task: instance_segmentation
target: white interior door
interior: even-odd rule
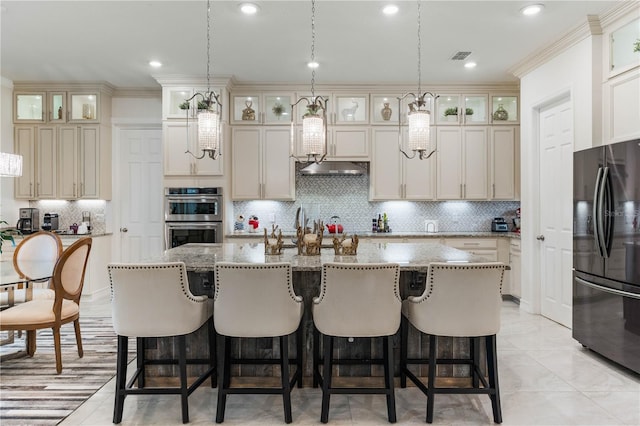
[[[120,155],[118,168],[119,172],[120,235],[120,262],[134,262],[161,254],[164,248],[163,207],[163,183],[162,165],[163,157],[162,152],[161,129],[121,129],[118,138]]]
[[[571,327],[572,311],[572,249],[573,227],[572,201],[573,195],[573,114],[569,98],[542,109],[539,114],[540,156],[540,217],[538,241],[540,246],[541,310],[542,315],[567,327]]]

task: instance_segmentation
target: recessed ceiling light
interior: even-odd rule
[[[312,62],[310,62],[306,65],[310,68],[314,69],[319,67],[319,63],[314,61]]]
[[[474,62],[466,62],[464,65],[464,67],[469,69],[474,68],[478,65]]]
[[[158,68],[162,66],[162,63],[156,60],[153,60],[149,62],[149,64],[151,67]]]
[[[382,10],[382,12],[386,15],[393,15],[397,13],[399,9],[398,6],[397,6],[393,4],[389,4],[391,5],[386,5]]]
[[[252,15],[257,13],[259,9],[259,5],[252,3],[243,3],[239,5],[241,12],[248,15]]]
[[[544,4],[533,4],[525,7],[521,9],[521,13],[526,16],[531,16],[536,15],[541,12],[544,8]]]

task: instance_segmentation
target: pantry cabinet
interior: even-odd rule
[[[231,198],[235,200],[295,200],[295,161],[289,156],[290,144],[290,128],[262,127],[237,127],[232,130],[231,151],[231,185],[232,189]]]
[[[440,127],[436,128],[437,142],[437,185],[436,198],[442,200],[486,200],[488,196],[488,130],[487,126],[451,127]]]
[[[197,134],[198,129],[197,122],[175,121],[164,121],[163,126],[164,170],[164,175],[169,176],[217,176],[223,174],[223,157],[219,155],[216,159],[212,159],[207,155],[200,160],[185,152],[188,150],[197,156],[203,155],[198,147]],[[224,136],[226,127],[223,122],[223,134]]]
[[[14,152],[23,156],[23,174],[15,179],[15,188],[14,195],[16,199],[32,200],[37,199],[51,199],[56,198],[56,174],[57,166],[56,135],[55,128],[50,126],[16,126],[14,130]]]
[[[35,151],[35,138],[36,126],[14,126],[14,153],[23,156],[22,176],[14,178],[14,197],[17,199],[23,199],[30,200],[35,198],[35,172],[36,168]]]
[[[519,197],[518,185],[519,167],[519,148],[518,127],[512,126],[497,126],[491,128],[490,133],[491,146],[490,147],[490,173],[491,191],[490,198],[496,200],[513,200]]]
[[[408,159],[398,150],[398,131],[394,129],[373,129],[373,149],[371,165],[370,190],[370,200],[374,201],[385,200],[433,200],[435,193],[435,163],[433,158],[428,160]]]

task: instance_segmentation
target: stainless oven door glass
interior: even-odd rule
[[[222,243],[223,233],[222,223],[190,223],[166,223],[166,247],[167,249],[190,243]]]
[[[180,196],[169,196],[165,197],[165,221],[222,221],[222,196],[201,195],[187,196],[182,195]]]

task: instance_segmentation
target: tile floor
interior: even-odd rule
[[[513,302],[504,302],[502,313],[502,329],[498,337],[499,367],[504,425],[640,425],[640,376],[616,366],[584,348],[572,338],[570,330],[540,316],[525,313]],[[228,399],[224,425],[284,425],[281,397],[231,395]],[[493,424],[489,398],[485,396],[438,395],[435,400],[436,411],[433,423],[442,425],[481,424]],[[343,425],[364,425],[387,424],[385,400],[383,396],[358,395],[350,396],[332,396],[330,412],[330,424]],[[131,396],[126,399],[122,425],[172,425],[181,423],[179,398],[175,396]],[[114,382],[112,380],[66,419],[60,425],[110,425],[112,420]],[[425,424],[426,398],[416,388],[396,389],[396,397],[398,424]],[[320,389],[303,388],[293,390],[292,399],[294,424],[308,425],[319,424],[321,397]],[[216,390],[202,385],[189,399],[191,424],[213,424],[215,415]],[[83,315],[109,315],[108,303],[83,303]]]

